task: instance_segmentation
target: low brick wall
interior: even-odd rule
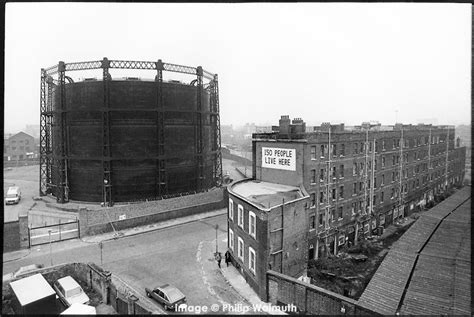
[[[20,249],[20,240],[19,221],[13,221],[15,222],[10,222],[4,223],[3,230],[3,253],[8,252],[15,251]]]
[[[209,203],[182,208],[152,213],[140,216],[128,218],[126,212],[124,214],[127,218],[123,220],[115,220],[108,222],[108,218],[113,219],[112,215],[107,216],[108,210],[97,210],[91,211],[83,209],[79,211],[80,233],[81,237],[91,235],[95,235],[115,230],[121,230],[138,226],[148,225],[149,224],[168,220],[192,215],[223,208],[226,206],[226,202],[222,200],[215,202]],[[100,215],[101,219],[101,223],[94,223],[88,218],[92,214],[96,220]]]
[[[310,284],[305,283],[285,275],[272,271],[267,271],[267,301],[274,305],[288,305],[292,304],[296,306],[300,312],[315,315],[380,315],[363,307],[355,300]]]
[[[236,155],[229,153],[227,153],[223,151],[222,153],[222,157],[225,159],[227,159],[235,161],[245,165],[252,165],[252,161],[246,158]]]
[[[123,205],[117,205],[113,207],[96,209],[80,208],[78,214],[80,226],[80,236],[94,235],[103,233],[113,231],[112,224],[116,230],[120,230],[133,227],[140,226],[181,217],[192,215],[223,208],[227,206],[227,200],[225,200],[225,188],[217,188],[208,192],[156,201]]]

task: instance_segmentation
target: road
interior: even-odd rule
[[[18,221],[18,215],[26,214],[29,208],[34,204],[33,197],[39,195],[39,165],[16,167],[8,169],[4,169],[4,194],[5,196],[9,186],[19,186],[22,193],[21,201],[15,205],[6,205],[3,201],[4,207],[4,222]]]
[[[162,283],[171,283],[178,287],[187,297],[189,305],[204,305],[208,306],[230,304],[246,304],[243,298],[228,284],[218,268],[213,256],[215,250],[216,232],[215,225],[219,225],[218,235],[219,251],[225,251],[227,234],[226,215],[219,216],[133,236],[103,242],[103,267],[118,276],[144,297],[144,287],[156,286]],[[97,244],[88,244],[77,239],[52,244],[52,254],[53,264],[72,262],[94,262],[100,265],[100,250]],[[11,272],[22,266],[35,263],[50,265],[49,245],[43,245],[32,249],[31,254],[24,258],[3,264],[4,273]]]

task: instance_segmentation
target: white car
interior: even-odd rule
[[[60,299],[66,307],[70,307],[74,303],[84,304],[86,305],[90,303],[90,299],[77,282],[70,276],[66,276],[66,277],[59,279],[55,282],[54,281],[53,287]]]
[[[12,186],[14,187],[9,187],[7,193],[5,200],[6,205],[11,204],[17,204],[20,202],[21,198],[21,192],[19,187],[17,186]]]

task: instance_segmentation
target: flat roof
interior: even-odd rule
[[[245,180],[231,185],[231,191],[236,194],[244,198],[255,205],[256,205],[265,209],[269,209],[275,206],[282,204],[283,200],[287,203],[300,198],[304,198],[304,195],[299,187],[285,185],[261,181],[255,180]]]
[[[425,212],[421,216],[394,245],[381,264],[358,301],[362,306],[384,315],[393,315],[398,312],[403,315],[471,315],[470,301],[471,287],[470,283],[471,277],[471,187],[467,186],[456,193],[430,210]]]
[[[19,302],[23,306],[49,296],[55,294],[54,290],[45,279],[42,274],[37,274],[12,282],[10,284]]]

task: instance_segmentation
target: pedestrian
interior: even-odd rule
[[[230,252],[227,250],[225,254],[225,261],[228,268],[229,265],[230,260],[231,262],[230,257]]]
[[[220,252],[218,252],[216,258],[218,265],[219,268],[221,268],[221,263],[222,257]]]

